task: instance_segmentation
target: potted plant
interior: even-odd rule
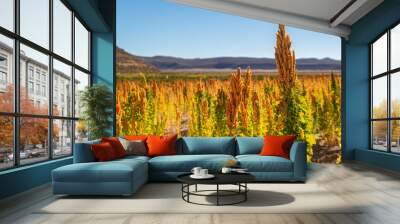
[[[109,88],[104,85],[100,84],[96,84],[89,87],[86,87],[84,91],[81,92],[80,97],[80,106],[82,109],[82,118],[85,122],[88,129],[88,138],[92,140],[97,139],[103,137],[110,136],[110,131],[109,131],[112,126],[113,104],[113,100],[112,93]]]

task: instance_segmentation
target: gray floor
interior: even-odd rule
[[[149,224],[155,224],[159,223],[166,224],[192,223],[209,224],[227,223],[232,224],[243,223],[247,224],[260,223],[303,223],[307,224],[318,223],[396,223],[400,223],[400,174],[385,171],[360,164],[350,163],[342,165],[314,165],[310,168],[308,183],[316,183],[333,192],[347,201],[362,201],[368,205],[363,209],[361,213],[353,214],[232,214],[121,214],[35,214],[34,211],[39,207],[55,199],[52,195],[49,186],[43,186],[31,191],[0,202],[0,223],[27,223],[31,224],[68,223],[91,223],[124,224],[132,223]]]

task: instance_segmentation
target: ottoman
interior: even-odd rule
[[[148,178],[148,165],[146,160],[134,159],[126,159],[104,162],[75,163],[66,166],[60,167],[52,171],[53,187],[53,193],[56,194],[79,195],[131,195],[137,191],[141,186],[147,182]]]

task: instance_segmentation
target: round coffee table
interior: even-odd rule
[[[194,179],[190,177],[191,173],[188,174],[184,174],[177,177],[177,180],[182,183],[182,199],[189,203],[201,205],[215,205],[219,206],[228,205],[232,205],[244,202],[247,200],[247,194],[249,190],[246,184],[255,180],[254,176],[250,174],[236,173],[223,174],[221,173],[213,174],[215,177],[211,179]],[[205,204],[194,202],[190,200],[190,196],[216,197],[216,204]],[[240,196],[239,200],[229,203],[221,203],[221,197],[231,197],[234,196]],[[198,190],[197,185],[215,185],[217,189],[213,190]],[[237,190],[228,190],[220,189],[220,185],[234,185],[238,186]],[[190,186],[195,186],[195,190],[193,191],[190,190]],[[216,194],[205,194],[210,192],[214,192]]]

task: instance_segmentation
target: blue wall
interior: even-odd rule
[[[0,199],[25,191],[38,186],[42,185],[51,181],[51,171],[56,168],[62,166],[72,163],[72,157],[57,160],[49,161],[42,163],[18,168],[11,170],[4,171],[0,173],[0,180],[1,186],[0,195]]]
[[[116,0],[67,0],[69,3],[91,29],[92,33],[91,41],[92,47],[92,63],[91,67],[92,73],[92,84],[100,83],[109,87],[114,94],[114,103],[115,101],[115,73],[116,75],[115,66],[115,47],[116,15]],[[114,115],[111,119],[113,120],[113,124],[109,129],[111,133],[115,135],[115,106],[113,110]]]
[[[343,54],[342,63],[343,82],[344,90],[343,115],[343,158],[346,160],[356,160],[383,167],[389,169],[398,170],[400,162],[400,157],[379,152],[369,150],[370,144],[370,130],[369,115],[370,111],[369,80],[369,43],[394,24],[400,21],[400,0],[386,0],[381,4],[369,13],[352,26],[351,34],[348,40],[342,39],[342,50]],[[390,160],[387,156],[391,156]]]
[[[369,144],[369,78],[369,72],[368,45],[355,44],[347,42],[344,46],[343,50],[345,55],[342,59],[345,63],[343,74],[345,101],[343,105],[344,112],[343,121],[344,126],[343,139],[343,159],[350,160],[354,159],[354,148],[368,148]]]
[[[92,58],[92,79],[93,83],[102,83],[107,85],[115,92],[115,42],[115,0],[89,0],[85,1],[79,0],[66,0],[80,16],[92,31],[92,50],[91,54]],[[72,163],[72,157],[26,166],[0,172],[0,199],[16,194],[47,183],[51,180],[51,171],[56,168],[62,166]],[[110,131],[113,131],[113,127],[110,127]],[[113,118],[115,123],[115,112]]]
[[[400,155],[398,155],[390,153],[375,151],[368,150],[364,149],[356,149],[355,152],[355,160],[358,161],[366,163],[370,165],[371,165],[388,169],[395,171],[400,172]]]

